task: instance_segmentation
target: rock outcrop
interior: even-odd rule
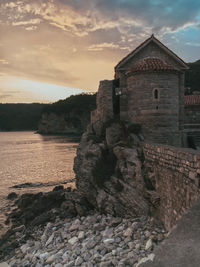
[[[142,150],[140,147],[140,142],[144,139],[139,133],[140,128],[139,125],[133,124],[129,125],[123,122],[114,120],[104,123],[100,121],[89,125],[86,132],[83,134],[74,163],[74,170],[76,174],[76,186],[80,193],[94,206],[101,212],[108,213],[117,216],[140,216],[149,214],[149,203],[145,196],[145,184],[142,173]]]
[[[80,134],[84,132],[86,128],[90,121],[90,116],[89,112],[86,112],[80,115],[81,114],[76,114],[76,111],[72,111],[72,112],[60,114],[52,113],[54,112],[48,113],[43,113],[39,122],[38,127],[38,133],[45,134]]]
[[[42,112],[40,120],[38,126],[38,132],[42,134],[78,134],[80,135],[86,130],[87,126],[90,122],[90,113],[96,106],[96,94],[81,94],[79,95],[73,95],[63,100],[58,101],[45,107]]]

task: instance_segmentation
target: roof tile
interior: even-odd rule
[[[184,97],[185,106],[186,105],[200,105],[200,95],[188,95]]]
[[[177,69],[171,65],[165,62],[158,58],[145,58],[131,68],[129,72],[129,73],[143,71],[178,71],[178,69]]]

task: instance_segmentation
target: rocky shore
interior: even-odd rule
[[[163,227],[155,222],[153,218],[143,216],[139,218],[123,218],[102,214],[98,212],[82,197],[76,191],[69,188],[65,189],[61,186],[56,186],[54,190],[48,193],[30,194],[23,194],[15,203],[18,207],[12,211],[8,218],[7,223],[12,220],[12,227],[0,241],[0,252],[1,262],[14,267],[21,266],[46,267],[54,266],[58,267],[65,266],[86,266],[90,267],[95,266],[140,266],[138,264],[154,257],[153,250],[165,237],[167,233]]]

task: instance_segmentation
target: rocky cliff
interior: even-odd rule
[[[95,95],[87,94],[78,95],[72,96],[64,100],[61,100],[45,107],[41,115],[41,118],[38,125],[38,132],[42,134],[80,134],[84,132],[86,128],[90,121],[90,114],[91,110],[95,108]]]
[[[123,122],[117,120],[113,120],[105,123],[98,121],[88,126],[87,131],[83,134],[74,163],[74,170],[76,174],[76,185],[81,194],[86,197],[88,201],[100,211],[114,215],[121,216],[137,216],[148,215],[150,211],[150,203],[147,199],[147,191],[145,182],[143,177],[142,160],[142,150],[139,143],[144,139],[140,133],[140,127],[136,124],[129,125]]]
[[[79,114],[74,110],[75,111],[59,114],[53,112],[49,113],[45,112],[46,113],[42,113],[41,118],[38,125],[38,132],[42,134],[79,134],[83,133],[90,121],[90,116],[89,112],[86,111],[85,113]]]

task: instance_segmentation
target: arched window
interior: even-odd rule
[[[158,99],[158,90],[156,88],[154,91],[154,99]]]
[[[160,100],[160,93],[159,89],[155,88],[154,88],[152,92],[152,96],[153,100],[157,102],[158,101]]]

